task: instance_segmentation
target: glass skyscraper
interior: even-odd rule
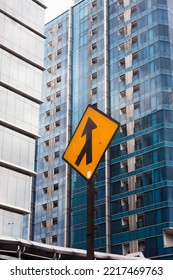
[[[18,1],[4,0],[0,0],[0,235],[9,236],[28,239],[30,230],[32,186],[33,188],[32,178],[36,175],[35,168],[35,143],[39,136],[38,128],[39,124],[39,107],[41,103],[41,95],[44,49],[44,8],[44,0],[22,0]]]
[[[88,104],[92,104],[116,120],[120,122],[120,128],[107,151],[102,159],[95,176],[95,250],[109,253],[124,254],[142,251],[146,258],[163,259],[173,259],[173,123],[172,83],[173,25],[172,17],[173,11],[173,4],[171,0],[85,0],[76,2],[73,7],[50,22],[45,27],[46,42],[45,49],[45,68],[42,99],[45,103],[41,105],[40,122],[40,133],[41,137],[38,141],[38,151],[37,164],[38,174],[35,187],[34,239],[44,243],[81,248],[86,248],[86,192],[87,185],[86,181],[67,165],[62,159],[62,155]]]

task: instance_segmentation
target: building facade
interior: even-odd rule
[[[75,2],[74,6],[50,22],[45,27],[45,34],[47,38],[45,48],[45,72],[43,84],[43,97],[44,103],[41,107],[40,120],[41,124],[40,131],[41,138],[38,143],[38,151],[37,164],[38,174],[36,182],[35,197],[34,240],[82,249],[86,248],[86,181],[62,161],[62,155],[88,104],[92,104],[116,120],[120,122],[120,128],[103,158],[98,168],[95,178],[95,250],[103,252],[121,254],[133,253],[141,250],[147,258],[173,259],[173,185],[173,152],[172,123],[173,117],[172,96],[172,24],[173,5],[171,0],[86,0]]]
[[[33,185],[32,178],[36,175],[35,168],[35,143],[39,136],[39,107],[41,103],[42,75],[43,70],[44,46],[44,8],[44,0],[22,0],[18,1],[4,0],[0,0],[0,96],[0,235],[9,236],[28,239],[30,235],[31,204],[32,190]]]

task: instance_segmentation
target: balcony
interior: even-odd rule
[[[134,125],[134,131],[135,133],[142,130],[140,129],[142,128],[139,120],[135,122]]]
[[[128,197],[124,197],[126,198],[122,198],[121,201],[121,211],[124,212],[129,210]]]
[[[124,90],[120,92],[120,99],[121,99],[125,100],[126,96],[126,91]]]
[[[134,21],[131,25],[131,30],[133,34],[134,32],[138,31],[138,28],[137,21]]]
[[[138,69],[134,69],[133,72],[133,81],[135,81],[139,79],[139,70]]]
[[[123,43],[119,45],[118,48],[120,54],[123,54],[125,50],[125,44]]]
[[[128,180],[127,179],[123,179],[121,182],[121,193],[128,192]],[[122,203],[122,205],[127,204],[129,203],[127,201],[126,203]]]
[[[141,180],[137,180],[139,181],[136,181],[135,185],[136,189],[139,188],[143,187],[143,181]]]
[[[126,81],[125,74],[124,74],[120,76],[119,79],[120,87],[124,87],[126,85]]]
[[[127,131],[125,130],[121,132],[120,133],[120,137],[122,138],[127,136]]]
[[[124,167],[122,167],[120,171],[122,171],[119,173],[123,174],[128,172],[128,167],[126,166]]]
[[[132,54],[133,64],[137,63],[138,61],[138,53],[137,52]]]
[[[126,255],[130,253],[130,247],[129,243],[124,243],[123,245],[122,243],[123,255]]]
[[[138,169],[142,167],[142,161],[137,161],[135,165],[135,169]]]
[[[136,5],[132,7],[131,10],[131,16],[134,17],[137,15],[137,5]]]
[[[127,204],[121,206],[121,211],[124,212],[129,210],[129,205]]]
[[[121,109],[120,110],[120,118],[121,120],[125,120],[126,118],[126,107],[125,107]]]
[[[142,219],[141,221],[137,221],[137,228],[141,228],[144,227],[144,221]]]
[[[97,5],[97,0],[94,0],[91,4],[92,8],[96,7]]]
[[[124,27],[122,28],[118,31],[118,38],[119,40],[124,38],[125,36],[125,31]]]
[[[132,48],[136,48],[138,44],[138,40],[137,36],[136,36],[132,38]]]
[[[123,148],[125,149],[120,150],[120,155],[123,156],[121,155],[126,155],[127,153],[127,148]]]
[[[97,32],[97,28],[96,28],[92,30],[91,33],[91,37],[92,39],[96,38]]]
[[[135,108],[134,111],[134,115],[139,115],[141,111],[140,108]]]
[[[140,88],[139,84],[134,86],[133,87],[133,96],[134,98],[139,97],[139,92]]]
[[[140,143],[136,143],[135,146],[135,151],[137,151],[141,149],[142,149],[142,143],[138,142]]]
[[[128,184],[127,184],[123,186],[122,186],[120,190],[122,192],[120,193],[128,192]]]
[[[127,154],[127,142],[123,142],[125,143],[120,144],[120,155],[124,155]]]
[[[123,13],[119,15],[118,18],[119,24],[123,24],[124,22],[124,13]]]
[[[124,58],[120,60],[119,61],[119,68],[120,70],[124,70],[125,68],[125,58]]]
[[[122,125],[120,129],[120,134],[121,138],[124,137],[128,136],[127,135],[127,126],[126,125]]]
[[[139,131],[141,131],[141,125],[138,125],[134,127],[134,131],[135,133]]]
[[[127,161],[122,161],[121,164],[121,174],[124,173],[128,172],[128,170]]]
[[[137,200],[136,203],[136,208],[140,208],[144,206],[144,204],[143,200]]]
[[[97,20],[97,14],[94,14],[91,18],[91,22],[93,26],[95,22],[96,24]]]
[[[136,185],[141,186],[143,186],[143,179],[142,174],[138,174],[136,177]]]
[[[127,225],[122,225],[122,231],[124,232],[129,231],[129,224]]]

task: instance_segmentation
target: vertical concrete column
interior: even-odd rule
[[[136,214],[129,216],[129,227],[130,231],[136,230]],[[134,253],[138,251],[138,241],[136,240],[132,240],[134,241],[130,241],[129,244],[130,253]],[[134,210],[136,207],[136,202],[135,195],[133,195],[129,197],[129,210]]]
[[[130,241],[129,245],[130,251],[130,253],[133,253],[138,252],[138,241],[136,240],[132,240],[134,241]]]
[[[132,83],[133,73],[132,71],[129,71],[125,73],[126,81],[126,85]]]
[[[131,172],[135,170],[135,157],[133,156],[127,160],[128,164],[128,172]],[[131,231],[136,229],[136,215],[133,215],[129,216],[129,227]],[[128,141],[127,140],[127,144],[128,154],[133,153],[135,149],[135,141],[136,140],[132,139]],[[128,199],[129,206],[129,210],[134,210],[136,207],[136,202],[135,195],[131,195]],[[136,176],[132,176],[128,178],[128,182],[129,190],[130,191],[135,189]],[[134,241],[130,241],[129,244],[129,249],[131,253],[136,252],[138,249],[138,244],[136,240]],[[133,103],[132,103],[127,106],[126,111],[127,117],[128,119],[132,117],[134,111],[134,107]],[[129,87],[126,91],[126,100],[130,103],[133,97],[133,87]],[[132,54],[129,55],[125,57],[125,61],[126,69],[130,68],[133,64]],[[130,135],[134,133],[134,121],[130,121],[132,122],[127,123],[127,135]],[[132,70],[131,70],[126,73],[126,84],[128,84],[132,83],[133,79],[133,74]],[[129,21],[131,18],[131,9],[129,9],[125,11],[124,16],[124,21]],[[132,40],[130,39],[125,42],[125,48],[128,53],[131,50]],[[125,31],[127,36],[131,34],[131,24],[128,24]],[[124,7],[126,7],[130,4],[130,0],[124,0]]]
[[[131,10],[129,9],[127,10],[125,10],[124,15],[124,22],[126,22],[130,20],[131,14]],[[125,27],[125,35],[127,36],[131,34],[131,24],[127,24]]]
[[[124,22],[128,21],[129,19],[130,21],[131,14],[131,10],[129,9],[127,10],[125,10],[124,15]]]
[[[51,219],[48,219],[46,222],[46,232],[50,232],[51,230],[52,225],[51,224]],[[51,241],[50,239],[50,243],[48,244],[51,244],[52,239]],[[49,236],[47,237],[49,238]],[[51,235],[50,237],[51,238]]]
[[[135,152],[134,151],[135,140],[133,139],[131,139],[127,141],[127,144],[128,154]]]
[[[132,40],[133,39],[128,39],[128,40],[124,42],[124,47],[127,53],[128,52],[131,50]]]
[[[133,240],[129,242],[129,245],[130,253],[134,253],[138,251],[138,240]],[[131,215],[129,218],[129,226],[131,231],[136,230],[136,213],[135,215]],[[132,196],[132,198],[130,199],[132,199],[134,204],[136,203],[135,200],[134,196]],[[133,209],[137,208],[136,207],[135,205]]]
[[[51,165],[53,163],[54,157],[53,152],[54,144],[54,140],[53,138],[49,140],[50,149],[49,152],[49,164]],[[52,181],[53,183],[54,172],[54,171],[55,170],[51,169],[49,170],[48,171],[48,175],[49,181]],[[51,132],[53,132],[54,128],[52,123],[51,128]]]
[[[51,236],[47,236],[46,238],[46,242],[47,244],[51,244],[52,243],[52,239]]]
[[[130,5],[130,0],[125,0],[123,1],[124,3],[124,7],[128,7],[126,6]]]
[[[129,217],[129,227],[130,231],[134,230],[136,228],[136,224],[135,226],[136,223],[136,220],[134,220],[134,216],[132,215],[130,216]]]
[[[133,112],[134,108],[133,104],[131,104],[126,107],[126,112],[127,118],[131,118],[133,116]]]
[[[132,157],[128,159],[128,172],[130,172],[134,171],[135,159],[135,157]],[[132,183],[132,182],[131,181],[131,183]],[[134,190],[134,187],[133,188]]]
[[[126,68],[128,68],[132,66],[132,54],[129,54],[129,55],[125,57],[125,62]]]

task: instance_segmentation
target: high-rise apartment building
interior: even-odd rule
[[[95,177],[95,250],[119,254],[124,254],[142,251],[147,258],[173,259],[173,132],[173,113],[172,98],[173,82],[172,78],[173,30],[172,14],[173,10],[172,0],[85,0],[76,2],[73,7],[50,22],[45,27],[45,33],[47,37],[45,49],[45,71],[43,87],[43,97],[44,103],[41,107],[40,119],[41,123],[40,132],[41,137],[38,143],[38,151],[37,164],[38,174],[36,183],[35,196],[34,239],[44,243],[61,245],[77,248],[86,248],[86,181],[62,161],[62,155],[88,104],[92,104],[116,120],[120,122],[120,128],[100,164]]]
[[[28,239],[30,229],[29,225],[31,209],[32,177],[36,175],[35,168],[35,143],[39,136],[39,108],[41,101],[42,78],[44,55],[44,8],[44,0],[22,0],[18,1],[4,0],[0,0],[0,235],[9,236]]]

